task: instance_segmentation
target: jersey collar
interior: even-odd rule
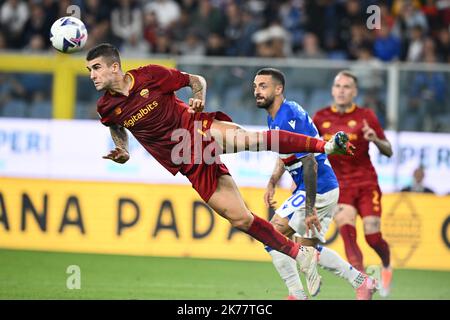
[[[267,116],[273,121],[274,121],[279,113],[280,113],[281,108],[282,108],[286,101],[286,98],[284,98],[284,99],[276,113],[273,118],[272,118],[270,114]]]
[[[126,72],[126,75],[129,75],[132,81],[131,84],[129,91],[130,92],[131,92],[134,86],[135,82],[134,76],[130,73],[132,72],[127,71],[129,72]]]
[[[356,104],[354,102],[351,107],[345,111],[346,114],[354,112],[356,108]],[[331,106],[331,111],[335,113],[339,112],[338,111],[337,107],[334,105]]]
[[[126,72],[126,75],[129,75],[131,79],[131,85],[128,92],[129,93],[131,92],[134,86],[135,82],[135,80],[133,76],[130,72]],[[111,90],[108,90],[109,94],[114,96],[114,95],[118,94],[117,93]]]

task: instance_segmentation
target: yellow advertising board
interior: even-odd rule
[[[227,221],[216,214],[204,203],[190,186],[68,181],[1,178],[0,183],[0,248],[141,255],[256,260],[269,261],[269,257],[261,244],[243,233],[232,228]],[[382,231],[391,248],[393,267],[450,270],[450,197],[416,194],[392,194],[383,196],[383,208]],[[241,192],[251,211],[265,218],[270,216],[262,201],[264,190],[255,188],[241,188]],[[365,242],[360,219],[358,225],[358,241],[363,252],[365,265],[380,263],[380,259]],[[336,229],[333,225],[328,232],[329,246],[345,258],[342,242],[336,233]],[[290,195],[288,190],[278,190],[276,196],[279,204]]]

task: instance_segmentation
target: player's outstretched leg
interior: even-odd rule
[[[222,121],[214,120],[210,130],[213,137],[222,147],[224,153],[234,153],[242,151],[265,151],[265,150],[277,152],[281,154],[286,154],[302,152],[322,153],[333,154],[347,154],[352,155],[355,148],[348,140],[348,136],[343,132],[338,132],[327,142],[313,137],[282,130],[270,130],[258,132],[248,131],[234,123]]]

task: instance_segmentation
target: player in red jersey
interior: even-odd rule
[[[358,107],[353,101],[357,94],[357,79],[351,72],[343,71],[337,74],[332,87],[333,105],[320,110],[314,115],[313,120],[322,137],[326,139],[340,130],[345,130],[348,134],[350,140],[356,147],[355,157],[340,157],[330,156],[329,158],[340,185],[340,196],[338,202],[338,211],[334,217],[344,242],[347,259],[354,266],[360,270],[364,271],[363,257],[356,240],[356,232],[355,225],[356,215],[359,214],[363,220],[365,239],[381,258],[383,264],[380,294],[385,297],[389,292],[392,278],[392,270],[390,266],[390,252],[388,244],[383,238],[380,230],[381,206],[381,193],[376,172],[371,162],[369,154],[369,145],[372,141],[381,153],[389,157],[393,154],[390,142],[386,138],[383,130],[379,123],[375,114],[371,109]]]
[[[246,150],[270,150],[282,153],[309,152],[351,154],[351,146],[345,133],[340,133],[328,142],[302,135],[283,131],[248,132],[235,123],[226,115],[220,112],[207,113],[203,112],[206,90],[206,82],[203,77],[181,72],[175,69],[154,65],[149,65],[123,73],[118,50],[110,44],[100,44],[89,51],[86,58],[90,77],[97,91],[105,90],[104,95],[98,100],[97,110],[104,125],[109,126],[112,138],[116,146],[105,158],[123,164],[129,159],[127,129],[159,163],[174,175],[179,172],[187,177],[202,199],[220,215],[225,218],[235,227],[245,232],[263,243],[300,261],[302,247],[275,230],[272,224],[252,214],[245,204],[234,181],[225,166],[219,162],[219,154],[225,152],[236,152]],[[189,100],[189,106],[177,98],[174,91],[187,86],[191,87],[194,97]],[[311,219],[313,224],[320,228],[319,222],[316,216]]]

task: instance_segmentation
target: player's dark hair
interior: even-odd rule
[[[274,68],[263,68],[259,70],[258,70],[256,74],[257,75],[269,75],[273,78],[283,86],[283,90],[284,92],[285,82],[285,77],[283,73],[279,70]]]
[[[117,62],[121,67],[121,62],[119,52],[117,48],[112,45],[108,43],[102,43],[98,45],[89,50],[88,54],[87,52],[86,60],[89,61],[99,57],[103,57],[106,61],[106,62],[109,67],[112,63]]]
[[[358,87],[358,80],[355,74],[348,70],[342,70],[344,71],[340,71],[336,76],[336,77],[340,75],[342,75],[353,79],[356,87]]]

